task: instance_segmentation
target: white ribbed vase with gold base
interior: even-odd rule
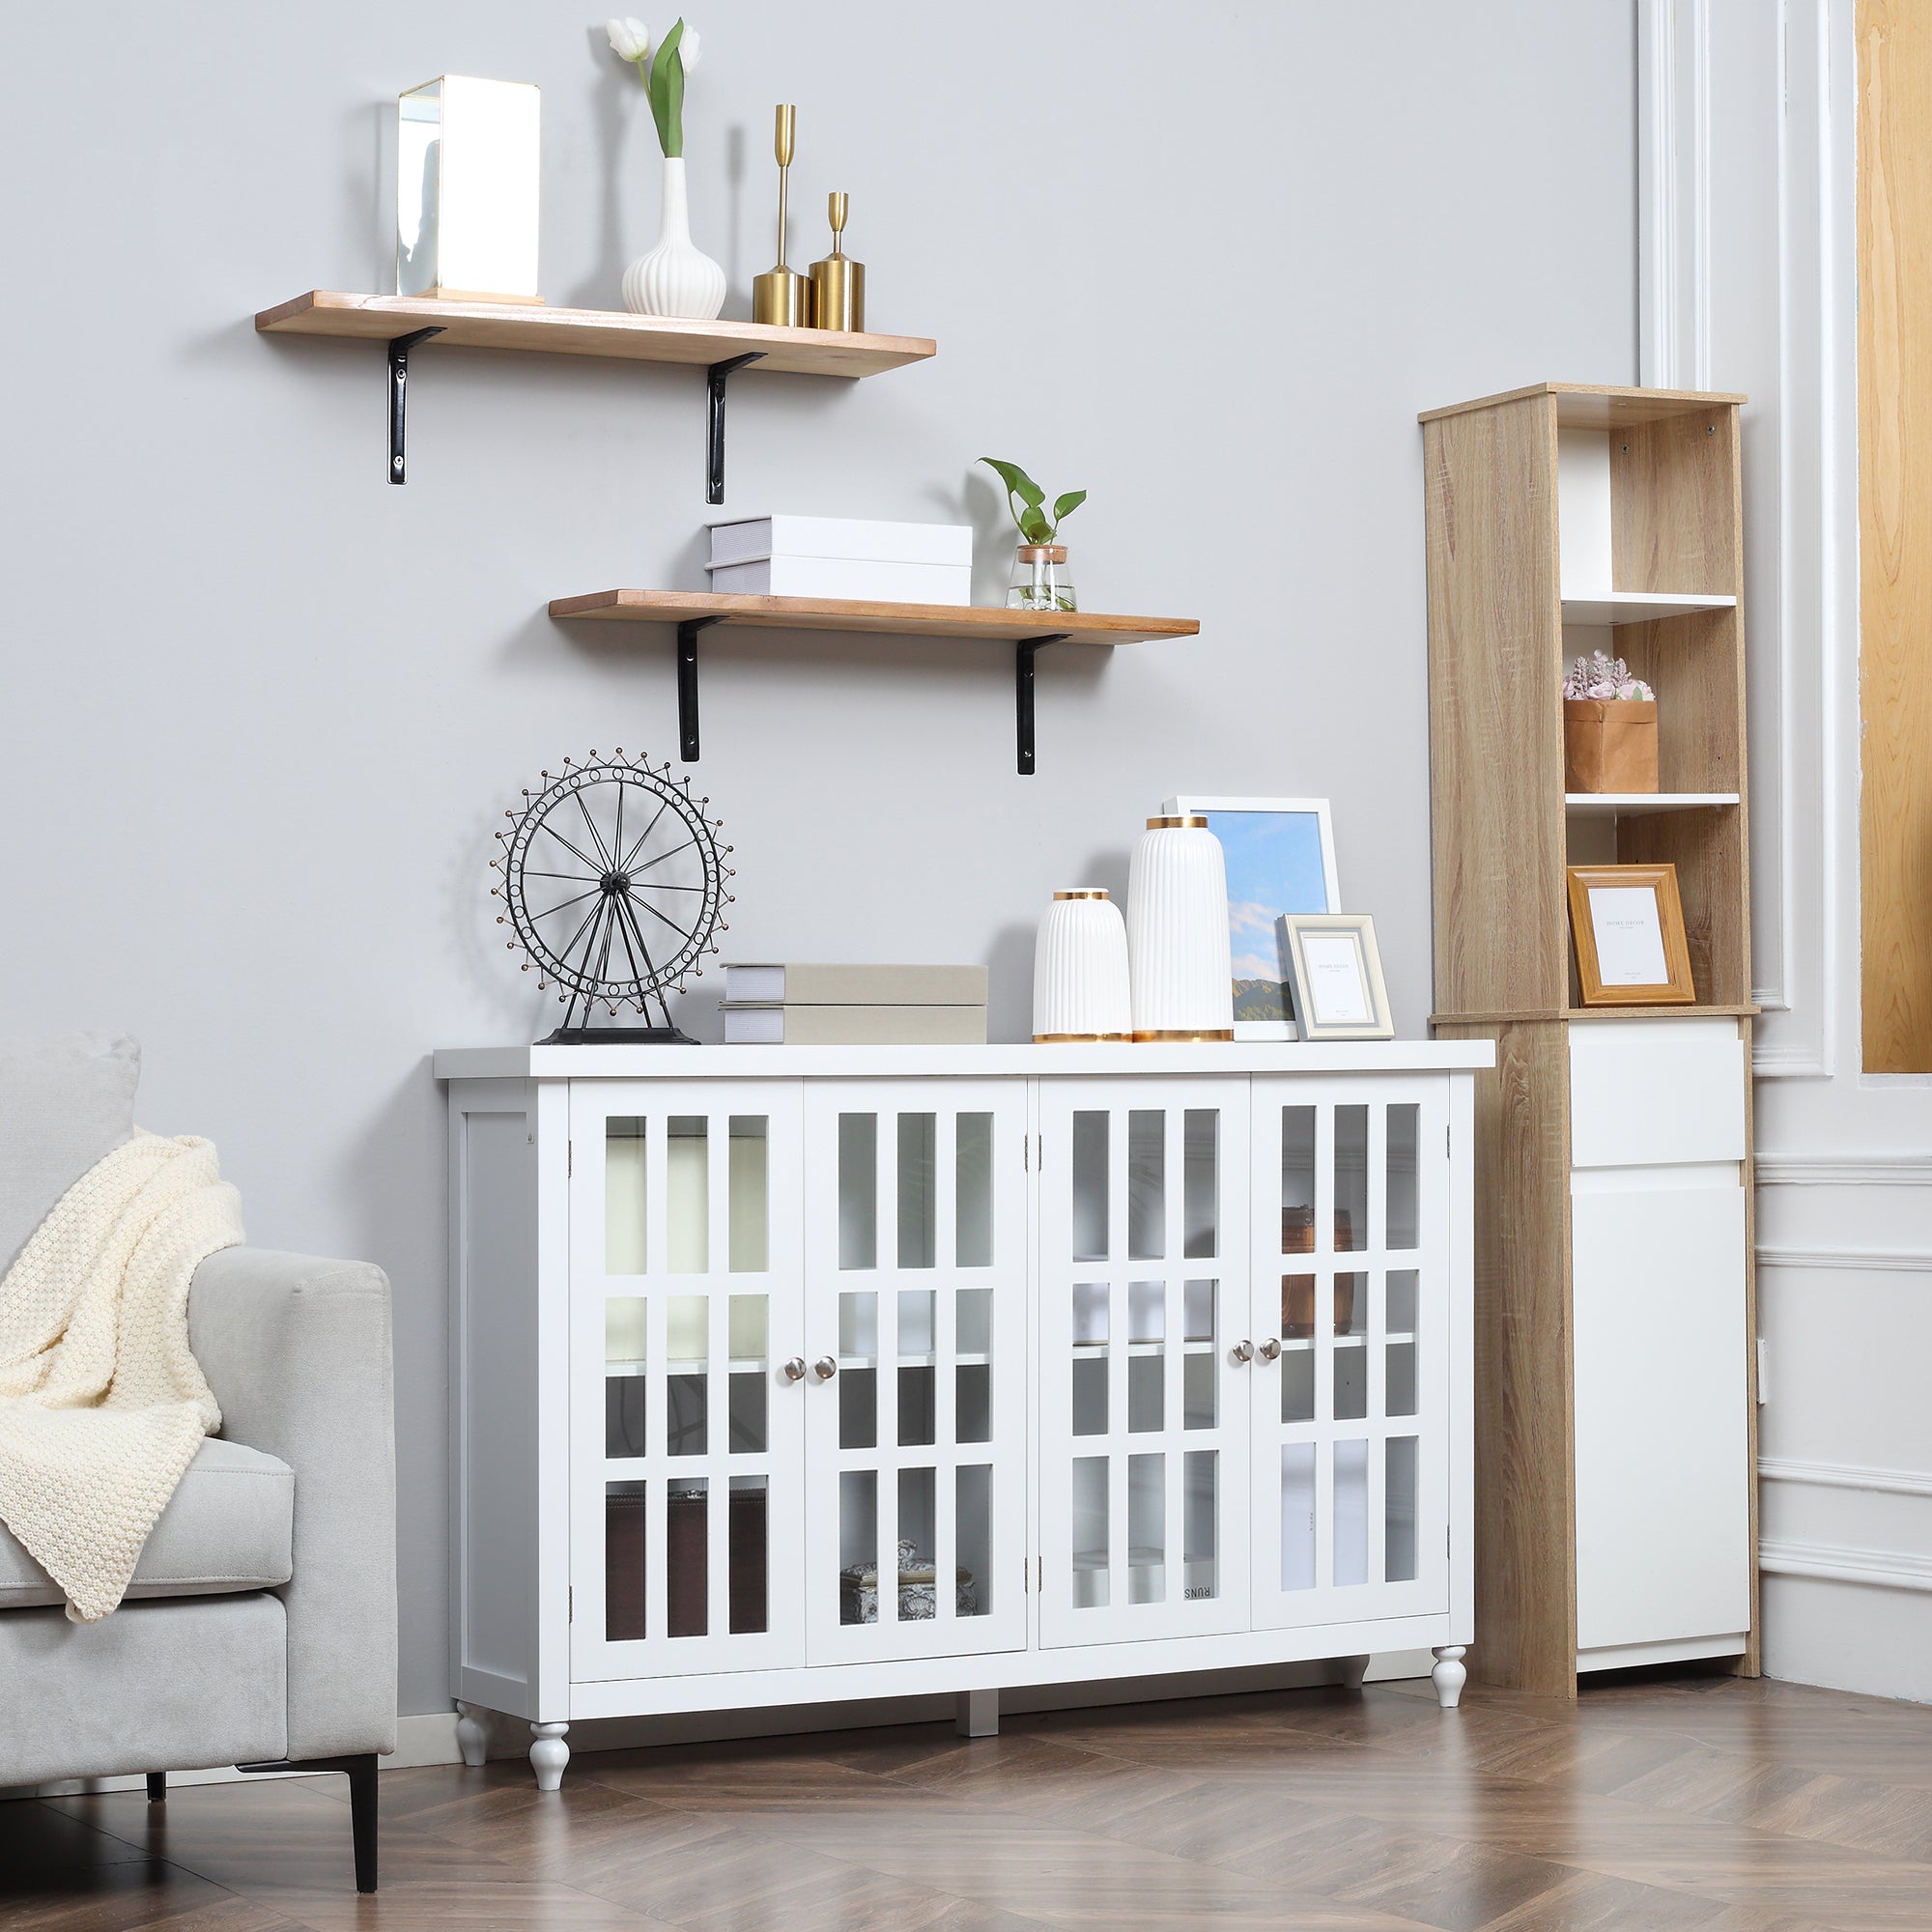
[[[1126,920],[1134,1040],[1141,1041],[1233,1039],[1233,988],[1224,854],[1204,816],[1151,817],[1132,854]]]
[[[657,246],[629,265],[620,284],[626,308],[635,314],[711,321],[720,314],[727,289],[724,270],[692,243],[690,231],[684,157],[668,156],[663,162],[661,236]]]
[[[1034,1040],[1037,1043],[1126,1041],[1133,1037],[1126,931],[1120,913],[1104,889],[1086,888],[1056,892],[1037,930],[1034,985]]]

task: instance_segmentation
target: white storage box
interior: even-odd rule
[[[965,606],[971,601],[972,532],[969,526],[777,515],[712,524],[709,569],[713,589],[723,592],[922,603]]]

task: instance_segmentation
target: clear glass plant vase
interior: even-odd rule
[[[1074,585],[1066,569],[1066,546],[1055,544],[1021,544],[1017,549],[1007,599],[1007,608],[1041,611],[1072,611],[1078,609]]]

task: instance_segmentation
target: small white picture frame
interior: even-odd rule
[[[1292,1009],[1287,953],[1282,949],[1279,921],[1285,913],[1338,913],[1340,897],[1328,799],[1179,795],[1169,797],[1160,808],[1164,815],[1202,814],[1221,843],[1227,866],[1231,952],[1234,967],[1235,1036],[1238,1039],[1293,1040],[1299,1037]]]
[[[1293,991],[1301,1038],[1311,1041],[1392,1038],[1394,1028],[1372,918],[1367,915],[1286,914],[1281,921],[1284,951],[1290,962]]]

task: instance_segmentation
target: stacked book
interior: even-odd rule
[[[966,606],[972,601],[972,526],[781,515],[719,522],[710,526],[711,554],[707,566],[713,590],[721,592]]]
[[[729,1044],[848,1045],[870,1044],[983,1044],[986,1039],[987,968],[964,965],[743,964],[725,965],[724,1039]]]

